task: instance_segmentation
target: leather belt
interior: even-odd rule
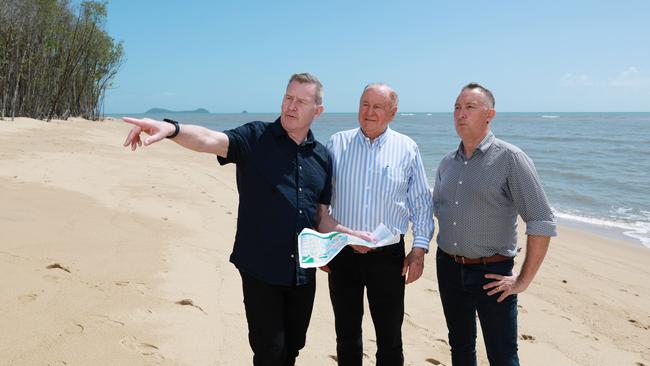
[[[447,255],[453,259],[456,263],[469,265],[474,264],[486,264],[490,263],[501,262],[513,259],[513,257],[506,256],[498,254],[486,257],[474,258],[468,258],[463,256],[453,255],[447,253],[442,251]]]

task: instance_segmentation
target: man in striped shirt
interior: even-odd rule
[[[337,338],[337,355],[339,365],[361,365],[363,356],[362,337],[363,296],[365,287],[375,329],[377,342],[377,365],[403,365],[401,326],[403,321],[405,284],[415,281],[421,276],[426,252],[434,230],[432,199],[418,147],[412,139],[387,127],[397,113],[398,97],[394,90],[385,84],[369,84],[361,96],[358,117],[360,128],[341,132],[332,136],[327,146],[332,156],[333,167],[331,217],[339,223],[353,230],[370,232],[382,223],[402,237],[399,243],[369,251],[364,247],[346,247],[329,263],[329,289],[334,312]],[[414,240],[410,253],[405,257],[404,235],[411,222]],[[330,231],[328,225],[320,225],[321,231]]]
[[[434,210],[440,226],[437,238],[438,248],[436,255],[439,290],[448,329],[453,365],[476,365],[476,313],[479,317],[490,365],[519,366],[517,351],[517,294],[525,290],[532,281],[546,254],[551,237],[556,235],[555,219],[537,173],[532,162],[525,153],[515,146],[496,138],[490,130],[490,124],[495,115],[493,94],[481,85],[472,83],[463,88],[455,103],[454,120],[457,133],[462,140],[458,148],[445,156],[438,167],[434,191]],[[525,258],[519,275],[513,273],[514,257],[517,252],[517,218],[519,214],[526,224],[527,245]]]

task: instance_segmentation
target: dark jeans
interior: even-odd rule
[[[306,334],[312,312],[316,283],[300,286],[279,286],[267,284],[241,271],[243,294],[249,333],[249,342],[254,354],[253,364],[257,366],[265,365],[274,366],[294,365],[300,349],[305,346]]]
[[[501,304],[496,301],[499,295],[488,296],[482,286],[494,280],[484,278],[484,274],[491,273],[511,276],[514,260],[494,263],[466,265],[459,264],[439,249],[436,254],[438,280],[440,295],[448,329],[452,356],[452,362],[453,366],[477,365],[476,356],[476,313],[480,321],[488,357],[490,365],[501,366],[520,365],[517,353],[517,295],[509,295]]]
[[[366,288],[370,312],[374,324],[377,342],[377,366],[404,365],[401,332],[404,310],[404,300],[405,278],[400,274],[405,256],[403,239],[401,242],[384,248],[380,251],[363,254],[356,253],[349,247],[344,248],[329,264],[330,271],[329,282],[330,296],[334,311],[337,340],[337,352],[338,364],[346,366],[351,365],[358,366],[362,364],[363,351],[362,340],[362,320],[364,309],[363,303],[364,287]]]

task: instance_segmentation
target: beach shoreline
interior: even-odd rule
[[[94,365],[134,364],[141,365],[245,365],[251,363],[239,274],[228,260],[236,228],[237,198],[233,165],[219,167],[214,156],[187,151],[167,141],[133,152],[121,146],[130,126],[112,119],[97,123],[76,118],[48,123],[19,117],[14,121],[0,121],[0,182],[2,193],[0,264],[0,294],[7,300],[0,308],[0,324],[15,331],[0,336],[0,357],[11,364]],[[650,284],[650,249],[627,241],[561,223],[558,238],[553,238],[548,257],[532,285],[519,299],[520,357],[525,365],[650,365]],[[427,255],[423,278],[407,287],[405,320],[403,329],[406,365],[451,364],[435,275],[435,256]],[[332,310],[328,299],[326,275],[319,271],[315,304],[306,347],[298,357],[298,365],[334,365],[335,341]],[[367,315],[364,320],[365,363],[374,364],[374,333]],[[481,338],[477,346],[480,364],[487,364]],[[525,240],[520,228],[520,247]]]

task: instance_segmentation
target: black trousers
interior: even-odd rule
[[[253,364],[257,366],[285,366],[294,365],[300,349],[304,347],[313,306],[316,283],[300,286],[280,286],[267,284],[241,271],[244,301],[249,333],[249,342],[254,354]]]
[[[376,366],[404,365],[401,331],[404,311],[405,278],[401,273],[405,255],[403,238],[400,243],[385,247],[380,251],[363,254],[356,253],[349,247],[344,248],[330,263],[329,286],[330,296],[334,311],[337,340],[337,352],[338,364],[346,366],[351,365],[358,366],[362,365],[363,350],[362,339],[362,319],[364,311],[364,288],[367,289],[368,304],[375,329],[377,343]]]

